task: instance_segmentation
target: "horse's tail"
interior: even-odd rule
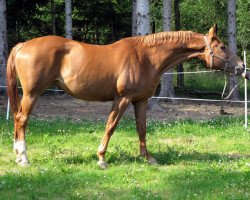
[[[11,51],[11,52],[8,58],[7,65],[6,73],[7,85],[7,93],[10,101],[10,105],[14,116],[16,115],[19,109],[20,105],[20,100],[18,92],[18,89],[17,84],[18,86],[17,77],[18,79],[15,65],[16,47],[14,47]]]

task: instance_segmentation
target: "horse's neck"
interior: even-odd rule
[[[157,75],[161,76],[164,72],[172,68],[176,65],[190,59],[198,57],[202,60],[204,60],[203,51],[204,51],[205,43],[203,36],[198,36],[184,43],[178,43],[170,44],[172,43],[167,44],[163,44],[158,46],[152,47],[147,48],[147,54],[148,58],[154,67],[157,73]]]

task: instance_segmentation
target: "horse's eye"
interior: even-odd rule
[[[221,45],[220,48],[223,50],[225,50],[225,45]]]

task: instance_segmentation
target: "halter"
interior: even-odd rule
[[[206,36],[204,36],[204,38],[206,45],[209,50],[210,60],[210,69],[212,69],[214,61],[214,57],[215,57],[224,62],[225,64],[223,72],[224,71],[225,82],[223,90],[221,97],[223,99],[228,99],[231,95],[238,85],[239,84],[236,84],[229,94],[227,95],[229,96],[224,97],[225,90],[227,85],[227,80],[226,73],[228,68],[228,64],[231,64],[231,59],[235,57],[237,55],[235,54],[234,54],[230,57],[227,59],[225,59],[220,56],[216,55],[210,45]],[[235,66],[235,72],[234,74],[236,77],[237,73],[237,69]]]
[[[212,69],[213,65],[214,57],[218,58],[220,60],[225,63],[224,70],[224,74],[227,70],[228,66],[228,64],[231,64],[231,59],[235,57],[237,55],[235,54],[234,54],[230,57],[227,59],[222,58],[222,57],[215,54],[210,45],[206,36],[204,36],[204,39],[206,43],[207,47],[208,48],[210,52],[209,51],[210,59],[210,69]],[[237,75],[237,71],[235,71],[235,75]]]

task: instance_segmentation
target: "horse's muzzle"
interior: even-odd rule
[[[235,66],[234,71],[234,75],[237,76],[241,75],[244,79],[250,80],[250,73],[245,71],[247,70],[246,69],[244,64],[240,65]]]
[[[242,77],[245,79],[250,80],[250,73],[248,72],[244,72],[243,74],[242,72]]]

